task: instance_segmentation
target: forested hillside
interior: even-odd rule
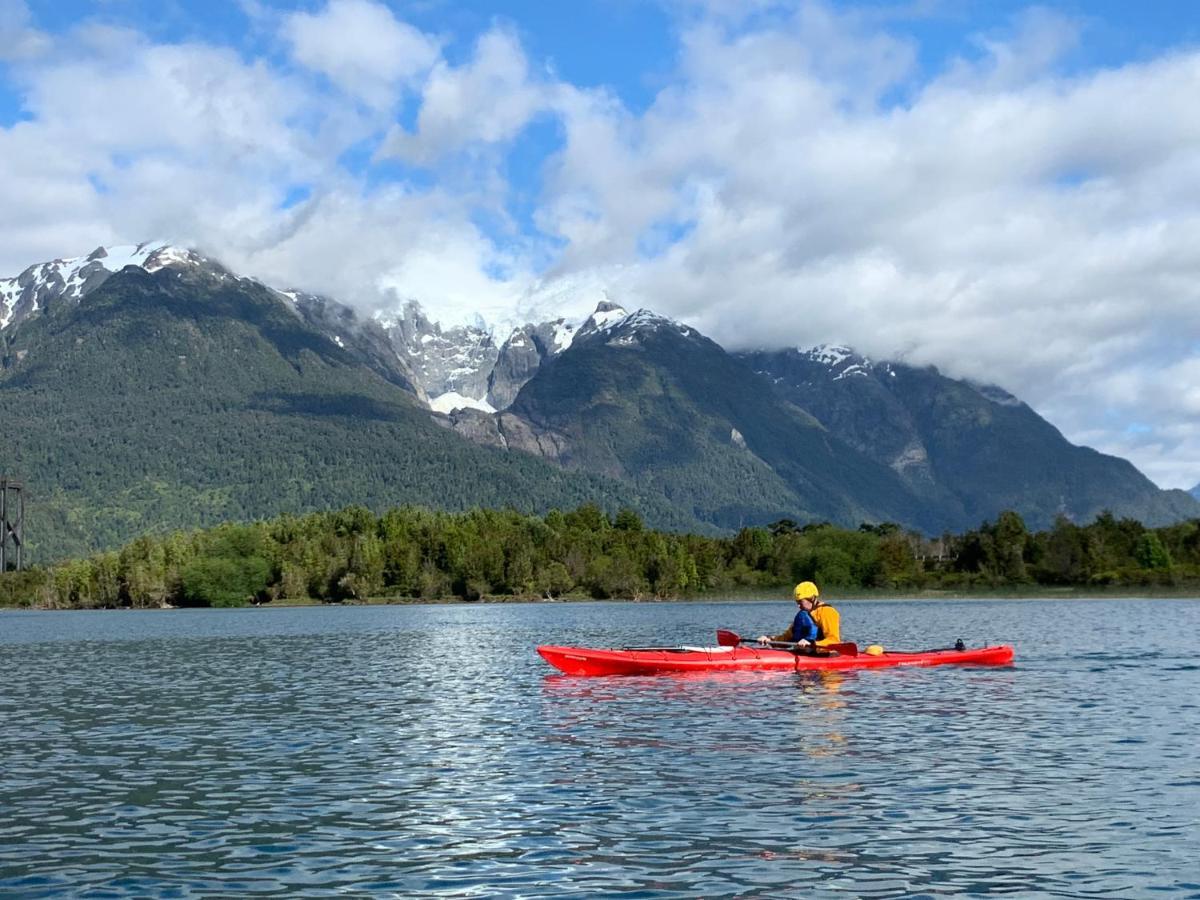
[[[1107,508],[1150,524],[1165,524],[1200,515],[1200,508],[1184,491],[1162,491],[1126,460],[1071,444],[1059,430],[1019,399],[998,388],[948,378],[933,367],[916,367],[895,363],[873,363],[842,348],[825,348],[808,352],[792,350],[741,354],[750,367],[768,377],[778,396],[806,410],[858,452],[892,469],[944,526],[957,531],[1007,510],[1018,510],[1031,526],[1048,528],[1060,514],[1078,522],[1090,521]]]
[[[939,510],[923,506],[893,470],[851,448],[804,411],[775,399],[768,382],[707,338],[667,320],[641,313],[598,333],[578,337],[568,350],[548,362],[521,391],[510,410],[537,428],[560,435],[567,449],[559,460],[575,470],[596,471],[633,481],[645,495],[655,492],[693,512],[696,517],[729,530],[786,517],[847,523],[894,520],[933,531],[940,529]]]
[[[4,334],[0,353],[0,407],[5,415],[0,469],[25,483],[27,560],[46,561],[117,545],[145,532],[359,504],[379,509],[406,502],[453,510],[486,505],[538,512],[593,500],[610,509],[633,505],[662,527],[699,528],[703,525],[661,498],[640,495],[634,487],[583,472],[568,473],[535,457],[479,447],[438,425],[413,396],[352,359],[347,352],[288,310],[273,292],[252,282],[165,269],[152,274],[132,267],[114,275],[79,306],[65,304]]]

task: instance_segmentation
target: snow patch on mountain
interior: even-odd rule
[[[821,344],[806,350],[799,347],[798,351],[802,357],[826,367],[831,375],[833,381],[855,377],[880,377],[897,378],[897,372],[892,363],[873,363],[869,358],[857,355],[851,348],[839,345]],[[963,382],[989,401],[1001,406],[1016,407],[1022,405],[1022,401],[1005,390],[995,385],[969,381]]]
[[[837,367],[846,360],[854,357],[854,352],[846,346],[821,344],[808,349],[798,348],[802,355],[806,355],[811,360],[822,363],[831,368]]]
[[[840,345],[820,344],[809,349],[799,348],[800,355],[812,361],[827,367],[833,376],[832,380],[854,377],[870,377],[874,371],[871,361],[865,357],[858,356],[851,348]]]
[[[623,309],[612,304],[605,304],[608,308],[597,310],[590,319],[593,325],[599,329],[604,329],[618,323],[626,318],[627,314]]]
[[[641,308],[631,313],[611,301],[603,301],[579,329],[575,336],[575,341],[603,333],[609,346],[632,347],[639,344],[647,334],[651,334],[663,329],[669,329],[687,337],[693,337],[697,335],[694,329],[647,309]]]
[[[599,303],[591,314],[580,326],[575,333],[574,342],[578,341],[582,338],[611,328],[624,320],[628,314],[626,310],[617,304],[605,299]]]
[[[476,409],[488,413],[495,413],[496,409],[485,400],[463,396],[454,390],[430,399],[430,408],[438,412],[446,414],[461,409]]]
[[[567,322],[564,320],[558,320],[554,325],[552,346],[553,352],[558,353],[570,346],[578,330],[578,326]]]
[[[9,321],[12,320],[17,300],[17,292],[14,285],[10,286],[9,282],[15,281],[15,279],[7,279],[3,282],[0,282],[0,330],[6,327]]]

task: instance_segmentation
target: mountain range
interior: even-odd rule
[[[731,353],[684,323],[604,301],[587,320],[532,323],[502,335],[481,327],[442,327],[411,300],[390,314],[364,316],[336,300],[239,276],[197,252],[157,242],[42,263],[0,283],[0,471],[27,484],[28,546],[40,560],[116,545],[142,532],[358,503],[374,507],[414,502],[447,509],[509,505],[532,512],[592,500],[607,508],[632,507],[655,526],[704,532],[777,521],[894,522],[929,533],[968,528],[1013,508],[1033,527],[1045,527],[1059,515],[1086,522],[1104,509],[1155,524],[1200,516],[1200,502],[1185,491],[1161,491],[1126,461],[1072,444],[1027,405],[999,388],[947,378],[934,369],[867,360],[846,348],[823,347]]]

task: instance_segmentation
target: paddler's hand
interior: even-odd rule
[[[798,647],[805,648],[811,646],[811,642],[807,640],[802,639],[796,643]]]
[[[760,635],[756,640],[760,643],[766,644],[772,642],[772,638],[765,635]]]

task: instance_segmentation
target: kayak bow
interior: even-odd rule
[[[791,671],[889,667],[894,666],[931,666],[951,664],[1000,665],[1011,663],[1014,653],[1012,646],[1002,645],[979,648],[929,650],[920,652],[885,652],[879,655],[861,655],[810,656],[782,650],[741,645],[734,647],[683,647],[602,649],[558,646],[539,646],[538,653],[551,665],[568,675],[639,675],[715,671]]]

